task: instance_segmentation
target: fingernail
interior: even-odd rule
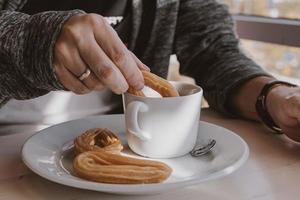
[[[150,69],[147,65],[143,64],[143,69],[147,70],[145,71],[150,71]]]
[[[126,84],[122,86],[124,87],[121,88],[121,93],[124,93],[128,90],[129,86],[130,85]]]
[[[121,94],[125,93],[128,89],[129,88],[125,89],[127,88],[121,88],[115,91],[116,94]]]
[[[135,89],[138,90],[142,90],[144,86],[144,82],[141,81],[139,82],[135,85]]]

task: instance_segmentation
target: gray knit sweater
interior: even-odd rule
[[[234,25],[226,7],[213,0],[156,0],[156,10],[153,25],[149,39],[142,50],[140,59],[150,67],[153,72],[163,77],[167,76],[169,57],[175,52],[181,64],[181,73],[194,77],[197,84],[203,87],[205,96],[211,107],[223,113],[230,113],[227,105],[230,95],[244,82],[254,77],[267,74],[261,68],[243,54],[239,48],[238,40],[234,32]],[[70,11],[52,11],[36,14],[32,16],[18,12],[26,2],[25,0],[0,0],[0,47],[0,106],[10,99],[26,99],[38,97],[51,91],[64,89],[58,81],[52,68],[53,52],[53,47],[63,25],[68,18],[81,11],[76,10]],[[132,30],[128,49],[134,51],[142,21],[142,0],[132,0]]]

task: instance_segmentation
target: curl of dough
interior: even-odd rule
[[[88,130],[84,133],[76,138],[74,142],[75,152],[77,154],[82,153],[88,151],[100,151],[98,150],[104,151],[102,150],[113,153],[118,154],[122,151],[123,147],[123,146],[120,140],[113,132],[108,129],[104,128],[94,128],[96,129],[92,129]]]
[[[146,160],[137,159],[107,152],[103,151],[90,151],[79,154],[73,162],[73,166],[78,176],[88,180],[105,183],[124,184],[130,184],[153,183],[158,183],[163,181],[168,178],[172,171],[172,169],[162,162]]]

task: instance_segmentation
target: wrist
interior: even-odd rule
[[[258,121],[260,120],[255,108],[255,103],[260,92],[264,86],[264,85],[273,80],[275,80],[276,79],[270,76],[260,76],[252,79],[240,86],[238,90],[236,90],[232,96],[231,104],[231,108],[234,112],[237,115],[241,117],[253,120]]]
[[[56,76],[53,65],[54,55],[54,47],[57,40],[60,34],[62,28],[69,18],[75,15],[82,13],[82,11],[78,10],[74,10],[70,11],[49,11],[40,13],[30,16],[30,19],[26,25],[26,29],[28,29],[27,38],[25,41],[24,49],[26,53],[24,57],[24,65],[27,67],[31,67],[31,73],[28,74],[28,79],[30,79],[37,88],[42,89],[47,91],[64,89],[65,88],[61,85]]]
[[[277,118],[280,113],[281,105],[280,101],[281,102],[287,94],[291,87],[295,87],[296,86],[287,82],[286,82],[275,80],[273,80],[265,84],[257,98],[256,105],[256,110],[259,117],[262,122],[269,128],[275,132],[280,133],[282,129],[278,126],[278,122]]]

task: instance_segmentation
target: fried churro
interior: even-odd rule
[[[119,138],[114,133],[107,129],[97,128],[88,130],[74,140],[75,153],[77,155],[73,161],[73,168],[76,174],[80,177],[88,180],[105,183],[126,184],[153,183],[158,183],[163,181],[169,177],[172,171],[170,167],[162,162],[138,159],[121,155],[120,153],[123,147]]]
[[[108,129],[98,128],[94,128],[96,129],[91,129],[86,131],[86,132],[79,136],[75,139],[74,144],[76,154],[82,153],[88,151],[96,151],[103,150],[109,152],[118,154],[119,153],[120,153],[123,148],[123,147],[120,140],[113,132]]]
[[[78,176],[88,180],[105,183],[124,184],[130,184],[153,183],[158,183],[163,181],[168,178],[172,171],[172,169],[164,163],[156,161],[144,160],[124,156],[103,151],[88,151],[78,155],[75,159],[73,163],[74,169]]]
[[[143,76],[145,85],[156,91],[163,97],[175,97],[179,96],[178,92],[177,91],[173,86],[172,84],[171,84],[166,80],[150,72],[146,71],[142,71]],[[143,97],[146,95],[141,91],[136,90],[131,87],[130,86],[127,92],[134,95]]]

